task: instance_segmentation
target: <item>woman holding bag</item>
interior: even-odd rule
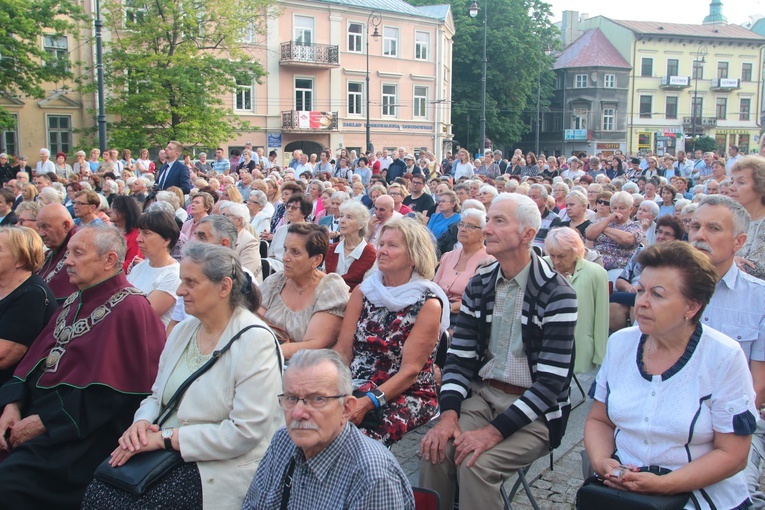
[[[183,298],[186,312],[193,317],[177,325],[168,339],[160,359],[158,374],[150,397],[143,401],[135,416],[133,425],[123,434],[109,462],[113,468],[129,464],[133,456],[162,449],[179,450],[184,463],[167,474],[139,497],[97,479],[89,486],[82,509],[172,508],[177,509],[240,509],[249,484],[273,434],[284,422],[276,400],[281,388],[280,352],[271,333],[262,327],[251,328],[230,344],[230,350],[213,358],[213,352],[222,350],[243,328],[266,325],[249,310],[257,309],[260,299],[259,293],[242,269],[235,254],[230,248],[194,242],[185,246],[178,295]],[[161,427],[153,424],[176,391],[187,379],[210,359],[218,361],[192,383]]]

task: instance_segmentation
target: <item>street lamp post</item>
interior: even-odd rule
[[[96,52],[97,87],[98,105],[98,114],[97,119],[99,143],[99,148],[102,154],[106,151],[107,144],[106,139],[106,124],[104,82],[102,42],[102,31],[103,23],[100,14],[100,0],[95,0],[96,13],[95,24]]]
[[[481,108],[479,148],[479,155],[483,156],[485,153],[486,127],[486,93],[487,71],[487,16],[488,10],[486,5],[484,8],[484,18],[483,22],[484,30],[483,48],[482,71]],[[469,16],[476,19],[480,9],[476,0],[474,0],[469,8]]]
[[[378,29],[382,21],[381,14],[377,11],[373,11],[368,18],[366,36],[366,122],[366,148],[367,152],[375,152],[371,140],[370,107],[370,78],[369,55],[369,28],[373,27],[374,31],[372,36],[376,42],[380,36]]]
[[[695,154],[696,140],[696,125],[697,114],[698,92],[699,69],[695,65],[693,66],[695,83],[692,110],[692,125],[693,149]],[[700,66],[705,63],[705,57],[708,51],[706,45],[701,44],[696,53],[696,59],[694,60],[694,64],[698,63],[700,68],[704,68]]]

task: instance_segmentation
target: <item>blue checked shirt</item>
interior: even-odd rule
[[[279,429],[274,436],[268,449],[259,466],[243,503],[242,510],[276,510],[280,508],[286,472],[291,459],[296,460],[288,509],[293,510],[328,510],[332,509],[385,510],[414,510],[414,499],[410,483],[393,455],[381,444],[365,436],[352,424],[346,423],[340,435],[316,456],[306,460],[301,450],[297,448],[288,435],[286,428]]]

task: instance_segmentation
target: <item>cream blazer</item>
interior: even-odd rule
[[[281,350],[277,348],[273,335],[260,328],[253,328],[242,335],[220,359],[188,388],[176,412],[180,426],[177,430],[181,454],[186,462],[196,462],[201,476],[204,509],[240,509],[251,481],[275,431],[284,424],[283,414],[278,404],[277,395],[281,393],[281,376],[277,356],[282,357]],[[135,415],[134,421],[143,420],[154,422],[161,408],[161,399],[170,374],[178,362],[199,323],[198,319],[192,317],[180,323],[172,332],[160,357],[158,374],[149,397],[144,400]],[[239,309],[233,315],[216,346],[216,350],[225,346],[233,336],[246,326],[253,324],[266,325],[247,309]]]

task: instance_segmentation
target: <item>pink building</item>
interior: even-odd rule
[[[369,109],[371,142],[375,149],[406,147],[408,152],[417,153],[423,148],[434,151],[438,159],[451,147],[451,87],[453,22],[449,5],[414,7],[402,0],[289,0],[280,2],[280,17],[268,20],[266,36],[252,41],[252,56],[263,63],[268,73],[262,84],[242,84],[230,98],[232,111],[258,128],[257,132],[242,135],[228,144],[228,149],[241,148],[247,140],[267,151],[276,149],[281,157],[297,148],[309,153],[318,153],[325,148],[333,150],[340,148],[362,150],[366,148],[367,93],[367,48],[369,71]],[[380,37],[372,37],[376,30]]]

